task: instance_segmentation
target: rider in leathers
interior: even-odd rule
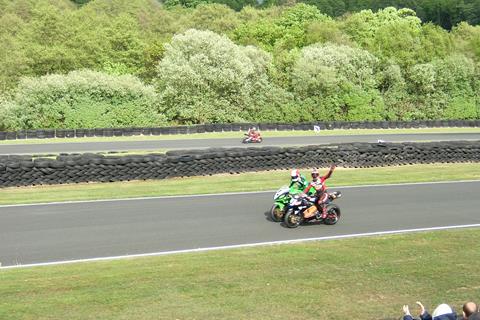
[[[261,138],[260,132],[255,128],[257,127],[253,127],[248,130],[247,135],[251,140],[260,140]]]
[[[303,191],[309,184],[307,180],[304,175],[302,175],[298,169],[292,169],[290,174],[291,176],[291,181],[289,187],[291,190],[293,186],[295,189]]]
[[[327,188],[326,187],[325,182],[332,174],[336,167],[335,165],[332,165],[326,175],[320,177],[318,171],[315,167],[311,174],[312,178],[312,182],[308,186],[303,192],[306,196],[312,187],[316,192],[313,197],[307,197],[310,201],[314,202],[320,215],[319,218],[324,219],[327,217],[327,207],[326,205],[328,198]]]

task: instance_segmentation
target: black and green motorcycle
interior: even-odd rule
[[[286,209],[293,195],[302,193],[303,191],[302,189],[298,189],[297,185],[290,187],[286,186],[282,186],[275,194],[273,198],[274,199],[274,203],[270,211],[270,216],[271,220],[275,222],[279,222],[283,221],[285,213],[286,213]]]

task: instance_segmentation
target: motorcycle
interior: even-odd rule
[[[262,139],[259,135],[258,137],[248,136],[247,134],[244,135],[247,135],[242,141],[242,143],[246,144],[247,143],[261,143],[262,141]]]
[[[341,211],[339,206],[331,202],[341,197],[341,192],[337,191],[328,194],[327,209],[327,214],[326,218],[322,219],[315,204],[309,201],[304,197],[297,195],[291,199],[284,217],[284,223],[289,228],[295,228],[305,222],[317,221],[325,223],[327,225],[333,225],[337,223],[341,215]]]
[[[291,199],[293,194],[297,194],[301,192],[301,190],[297,190],[293,188],[291,189],[287,186],[283,186],[276,192],[273,198],[274,199],[274,203],[270,211],[270,216],[273,222],[279,222],[283,220],[285,213],[287,207]]]
[[[294,196],[302,193],[302,190],[294,187],[290,188],[287,186],[283,186],[273,195],[274,203],[270,211],[270,217],[272,221],[276,222],[280,222],[284,220],[284,216],[289,203]],[[311,194],[315,192],[312,188]]]

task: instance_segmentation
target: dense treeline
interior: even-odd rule
[[[450,30],[453,26],[463,21],[467,22],[474,25],[480,24],[480,0],[301,0],[300,2],[315,6],[322,12],[333,17],[338,17],[347,13],[356,12],[369,9],[375,11],[388,7],[403,8],[409,8],[416,11],[419,18],[424,22],[432,22],[445,28]],[[168,6],[174,6],[179,5],[185,7],[195,7],[202,3],[215,3],[224,4],[235,10],[239,11],[246,6],[264,7],[272,5],[284,5],[289,1],[283,0],[167,0],[163,2]],[[81,5],[91,0],[71,0],[75,3]]]
[[[421,22],[413,10],[389,8],[377,11],[366,10],[334,18],[335,13],[318,10],[319,5],[292,4],[262,8],[247,6],[238,12],[222,4],[198,4],[191,8],[176,7],[166,8],[156,0],[97,0],[78,5],[69,0],[0,0],[0,129],[38,128],[43,127],[57,128],[206,123],[204,122],[347,120],[471,119],[480,117],[480,27],[462,21],[448,31],[434,24]]]

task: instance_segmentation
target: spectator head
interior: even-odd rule
[[[478,311],[477,305],[473,302],[468,302],[463,305],[463,319],[467,319],[473,314]]]
[[[451,307],[446,304],[440,304],[433,312],[432,316],[433,320],[456,320],[457,318],[455,313],[451,308]]]

